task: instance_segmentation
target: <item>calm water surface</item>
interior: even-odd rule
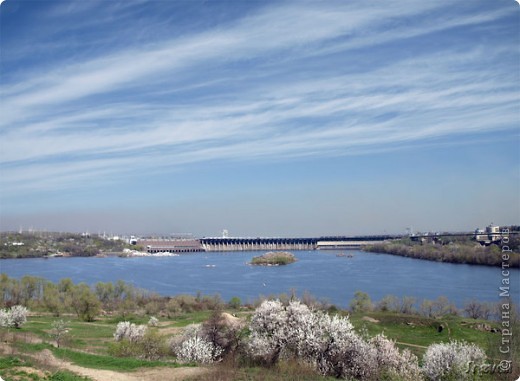
[[[288,293],[294,288],[298,294],[308,291],[317,297],[324,298],[339,306],[346,307],[357,290],[367,292],[373,300],[378,300],[388,294],[399,296],[411,296],[421,299],[435,299],[442,294],[461,307],[465,300],[473,298],[484,301],[498,301],[502,277],[501,268],[493,267],[440,263],[388,255],[353,251],[354,258],[337,257],[335,251],[296,251],[297,262],[288,266],[272,267],[251,266],[246,263],[263,252],[232,252],[187,254],[174,257],[94,258],[17,259],[0,261],[0,272],[5,273],[11,277],[20,278],[25,275],[40,276],[55,282],[68,276],[75,282],[95,283],[122,280],[163,295],[174,295],[182,293],[194,294],[199,291],[209,295],[219,293],[225,301],[236,295],[245,302],[252,301],[261,295]],[[512,297],[519,302],[520,269],[511,270]]]

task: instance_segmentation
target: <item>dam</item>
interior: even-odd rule
[[[358,249],[364,246],[401,238],[401,236],[387,235],[375,235],[373,236],[352,236],[354,237],[339,236],[308,238],[284,238],[268,237],[246,238],[219,237],[205,238],[200,239],[201,245],[204,250],[209,252],[216,251],[254,251],[277,250],[339,250]]]
[[[138,242],[147,252],[152,253],[164,252],[181,253],[208,252],[247,251],[265,251],[288,250],[297,251],[302,250],[306,251],[319,250],[339,250],[358,249],[364,246],[400,238],[402,236],[384,235],[379,235],[375,236],[355,236],[351,237],[341,236],[307,238],[303,237],[299,238],[267,237],[206,237],[199,239],[182,239],[158,240],[146,239]]]

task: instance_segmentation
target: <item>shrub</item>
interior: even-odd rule
[[[401,354],[395,344],[395,342],[385,337],[384,334],[380,334],[370,339],[371,345],[375,346],[378,366],[378,379],[386,379],[386,378],[412,381],[421,379],[421,375],[417,357],[409,351],[405,349]]]
[[[12,307],[10,311],[12,323],[15,328],[20,328],[27,320],[27,315],[28,311],[26,307],[20,305],[16,305]]]
[[[27,320],[27,315],[28,311],[26,307],[19,305],[15,305],[10,309],[0,310],[0,327],[11,327],[20,328]]]
[[[488,303],[484,302],[480,302],[474,299],[473,300],[467,301],[464,306],[464,311],[467,316],[474,319],[483,319],[488,320],[492,312],[492,306]]]
[[[258,356],[268,363],[273,363],[277,361],[281,351],[284,349],[286,340],[286,326],[287,318],[285,309],[279,300],[272,301],[268,300],[262,303],[255,311],[250,324],[250,329],[251,333],[249,347],[253,356]]]
[[[433,308],[432,312],[434,316],[438,317],[448,315],[454,315],[454,316],[458,315],[458,311],[455,305],[449,301],[447,297],[443,296],[439,296],[436,300],[433,301]]]
[[[381,335],[367,340],[356,333],[348,318],[335,315],[331,316],[321,311],[314,311],[298,301],[291,301],[286,308],[280,301],[264,301],[256,310],[251,320],[249,348],[250,354],[271,366],[280,359],[292,359],[311,366],[321,374],[341,378],[365,380],[396,378],[402,380],[416,380],[421,378],[417,358],[408,351],[400,352],[392,341]]]
[[[157,300],[153,300],[145,304],[144,308],[146,314],[151,315],[157,314],[160,310],[160,305]]]
[[[100,303],[96,296],[86,284],[82,283],[78,285],[73,287],[72,292],[72,305],[78,317],[83,320],[89,322],[93,321],[94,319],[100,311]]]
[[[182,342],[180,346],[176,352],[178,360],[181,362],[194,362],[204,364],[213,363],[220,354],[221,348],[216,348],[208,341],[200,337],[196,336],[186,340]]]
[[[179,302],[175,299],[171,299],[167,302],[166,307],[166,311],[168,318],[170,318],[182,312],[182,308]]]
[[[203,364],[207,364],[219,360],[223,352],[223,349],[210,340],[205,334],[203,327],[199,324],[191,324],[185,328],[184,333],[182,337],[174,337],[170,342],[170,347],[172,351],[177,357],[180,362],[194,362]]]
[[[122,340],[116,343],[110,343],[108,349],[108,355],[116,357],[139,357],[138,349],[135,343],[133,343],[128,340]]]
[[[323,322],[321,325],[323,330],[320,334],[320,350],[316,359],[319,371],[324,375],[330,375],[340,378],[354,378],[362,380],[367,380],[372,378],[376,372],[377,364],[376,350],[353,331],[352,326],[347,318],[334,316],[323,315]]]
[[[117,324],[116,330],[113,336],[116,341],[121,341],[125,339],[131,342],[136,342],[143,338],[148,328],[144,325],[137,325],[133,323],[127,322],[129,321],[125,321]]]
[[[148,324],[148,326],[153,327],[157,327],[159,322],[159,320],[154,316],[153,316],[149,319]]]
[[[377,304],[377,309],[381,311],[388,311],[395,312],[399,311],[400,307],[400,303],[398,298],[396,296],[392,295],[385,295]]]
[[[1,309],[0,312],[0,327],[10,327],[12,326],[11,315],[9,311],[7,310]]]
[[[50,334],[51,337],[55,339],[57,347],[59,348],[61,343],[66,336],[68,332],[68,323],[60,319],[61,320],[57,320],[52,323],[52,328]]]
[[[427,379],[432,381],[451,380],[468,380],[472,378],[473,374],[467,371],[470,365],[480,366],[486,358],[485,353],[475,345],[462,342],[453,341],[449,343],[443,343],[433,344],[429,346],[423,358],[423,372]]]
[[[240,308],[241,304],[241,300],[239,297],[235,296],[231,298],[228,304],[230,308],[235,309],[236,309]]]
[[[157,360],[168,354],[168,349],[164,337],[158,334],[157,330],[147,330],[141,339],[136,343],[138,348],[137,351],[140,357],[149,360]]]
[[[157,330],[153,329],[148,329],[147,325],[137,325],[126,321],[118,323],[114,337],[117,342],[110,347],[109,351],[111,355],[121,357],[129,357],[129,356],[142,358],[150,360],[156,360],[168,354],[168,350],[164,337],[158,334]]]
[[[354,298],[350,303],[350,308],[352,312],[367,312],[372,310],[373,309],[373,305],[369,296],[367,293],[360,291],[356,291],[355,294]]]
[[[203,324],[200,330],[199,335],[208,341],[213,344],[214,348],[219,348],[220,356],[224,357],[229,354],[235,353],[241,344],[241,334],[244,326],[241,320],[230,315],[217,310],[213,312],[209,319]]]
[[[180,311],[183,312],[192,312],[198,310],[200,310],[200,304],[196,299],[194,296],[190,295],[181,294],[176,296],[172,299],[176,301],[180,307]]]

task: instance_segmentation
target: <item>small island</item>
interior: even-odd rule
[[[292,263],[296,261],[296,257],[292,253],[288,252],[269,252],[261,256],[253,257],[250,264],[254,265],[273,266],[286,265]]]

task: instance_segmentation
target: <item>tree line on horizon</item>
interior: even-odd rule
[[[488,246],[483,246],[470,237],[450,237],[450,241],[436,241],[432,239],[425,242],[415,242],[407,238],[393,242],[378,243],[367,246],[362,249],[367,252],[388,254],[418,259],[449,263],[494,266],[502,266],[505,262],[509,268],[520,268],[520,236],[516,234],[510,236],[508,247],[511,251],[503,252],[501,246],[496,244],[492,244]]]

